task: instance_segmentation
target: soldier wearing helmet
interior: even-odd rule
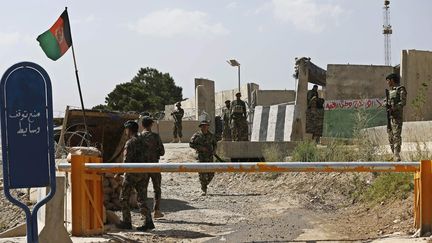
[[[172,115],[174,119],[173,130],[173,138],[172,142],[177,142],[181,143],[182,133],[182,119],[184,115],[184,111],[181,107],[181,103],[179,102],[178,101],[175,105],[175,109],[174,110],[171,114]]]
[[[239,92],[237,93],[236,94],[236,100],[232,101],[230,107],[230,120],[232,131],[232,140],[235,141],[248,141],[248,125],[247,121],[246,104],[245,102],[241,100],[241,93]]]
[[[215,136],[209,131],[209,122],[206,120],[202,120],[199,125],[200,130],[199,130],[192,136],[189,144],[191,148],[195,149],[198,155],[198,162],[213,162],[213,157],[216,151],[217,143]],[[199,178],[201,185],[202,195],[207,195],[207,189],[209,184],[212,180],[214,176],[213,172],[209,173],[199,173]]]
[[[150,229],[154,229],[155,227],[152,219],[151,212],[147,206],[145,200],[146,191],[144,191],[144,186],[148,176],[144,173],[125,173],[125,178],[122,185],[121,201],[122,207],[122,213],[123,221],[116,225],[118,228],[125,229],[132,229],[131,211],[129,203],[130,197],[134,189],[137,191],[138,197],[138,204],[145,220],[144,224],[136,229],[138,230],[145,231]],[[139,127],[137,122],[131,120],[124,123],[125,133],[128,139],[124,147],[124,156],[123,163],[133,163],[142,162],[144,156],[143,145],[140,138],[138,136],[138,129]]]
[[[400,84],[400,78],[399,74],[395,73],[390,73],[386,78],[387,83],[389,87],[388,92],[388,97],[386,97],[386,105],[389,123],[387,129],[388,134],[389,138],[389,142],[395,161],[401,161],[400,152],[401,152],[402,138],[401,138],[403,119],[403,108],[406,104],[406,100],[407,92],[405,87]]]

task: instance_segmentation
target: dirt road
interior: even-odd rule
[[[165,214],[164,218],[156,220],[156,229],[150,233],[146,233],[147,237],[133,231],[126,233],[127,237],[139,241],[146,240],[150,234],[152,240],[192,242],[217,242],[286,241],[311,237],[310,240],[325,239],[346,239],[346,237],[333,233],[322,226],[320,217],[317,213],[301,208],[295,198],[282,189],[277,190],[259,181],[254,182],[244,174],[217,174],[209,189],[207,196],[202,196],[197,173],[165,173],[163,177],[163,201],[161,207]],[[188,148],[188,144],[165,144],[167,154],[161,159],[162,163],[196,161],[194,151]],[[138,214],[134,214],[134,223],[137,227],[142,221]],[[153,194],[149,187],[149,196]]]

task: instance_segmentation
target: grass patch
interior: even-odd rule
[[[312,141],[310,140],[306,140],[299,143],[298,144],[293,151],[291,160],[293,161],[308,162],[314,162],[319,160],[318,150],[316,144]]]
[[[362,196],[366,201],[377,202],[385,201],[391,199],[405,199],[412,195],[412,190],[414,189],[413,174],[411,173],[381,173],[374,181],[365,191]]]

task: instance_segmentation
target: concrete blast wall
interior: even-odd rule
[[[432,120],[432,79],[432,52],[428,51],[410,50],[403,50],[402,53],[401,74],[402,78],[402,84],[407,88],[407,105],[404,110],[404,121]]]
[[[200,78],[196,78],[195,82],[196,116],[199,120],[201,115],[208,113],[205,119],[210,121],[210,131],[214,133],[215,129],[215,86],[214,81],[209,80]]]
[[[326,100],[346,100],[383,97],[386,96],[384,90],[388,87],[385,78],[388,74],[393,72],[393,67],[389,66],[359,65],[332,64],[327,65],[326,92]]]

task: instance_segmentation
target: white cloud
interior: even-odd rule
[[[0,46],[7,46],[17,44],[20,40],[21,35],[17,32],[10,33],[6,33],[0,32]]]
[[[310,32],[318,33],[324,30],[329,25],[337,23],[340,16],[344,13],[344,9],[340,6],[336,4],[324,3],[320,3],[316,0],[273,0],[273,13],[275,18],[284,22],[290,22],[298,29]]]
[[[225,6],[227,7],[225,8],[229,9],[233,9],[237,8],[238,5],[237,2],[231,2]]]
[[[144,35],[160,37],[172,37],[178,35],[200,36],[205,35],[225,35],[230,32],[220,23],[210,23],[208,14],[200,11],[187,11],[180,9],[165,9],[163,10],[155,11],[140,19],[133,24],[129,24],[130,29]]]

